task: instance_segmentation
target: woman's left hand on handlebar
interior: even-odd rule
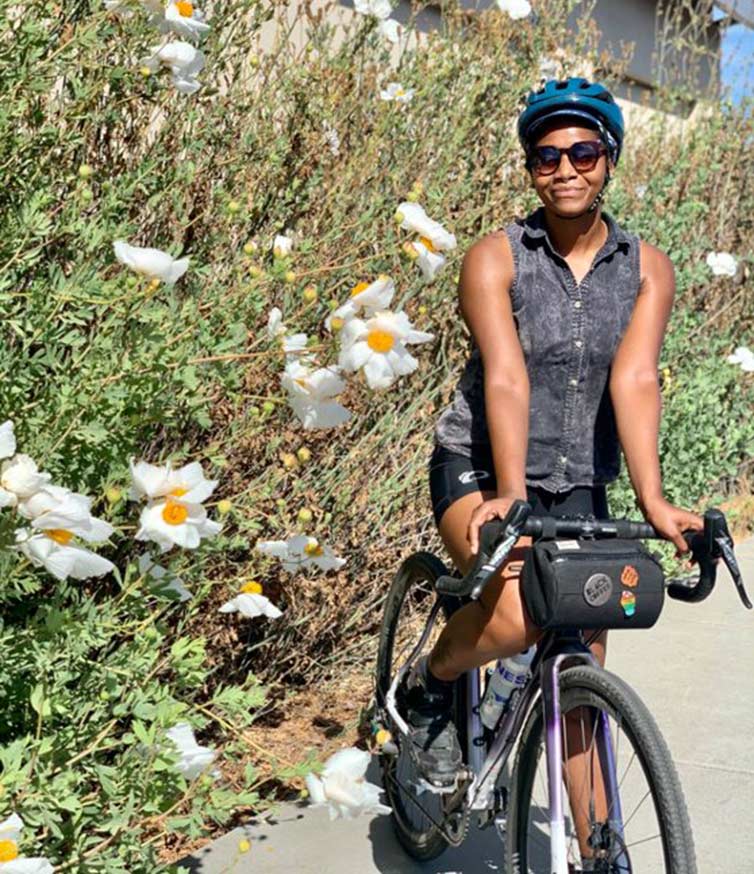
[[[704,527],[704,521],[702,516],[672,505],[663,497],[647,504],[644,510],[645,519],[664,537],[674,543],[677,547],[676,558],[680,558],[690,549],[683,536],[683,531],[689,530],[702,531]]]

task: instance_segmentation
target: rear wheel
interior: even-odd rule
[[[633,690],[617,676],[589,665],[565,669],[560,675],[561,721],[564,760],[573,763],[564,769],[563,803],[569,871],[589,870],[602,874],[696,874],[693,841],[684,798],[671,756],[651,714]],[[531,713],[522,734],[514,768],[505,860],[509,874],[551,874],[549,799],[541,699]],[[608,747],[612,755],[617,792],[612,799],[600,774],[608,774]],[[609,745],[601,726],[599,712],[604,712],[610,734]],[[582,822],[581,843],[574,823]]]
[[[384,708],[386,694],[399,669],[405,664],[419,641],[433,606],[439,598],[434,588],[435,580],[448,571],[438,557],[426,552],[417,552],[405,559],[394,578],[386,602],[381,631],[376,672],[376,699],[379,707]],[[398,839],[410,855],[419,860],[430,860],[442,854],[449,842],[435,823],[441,822],[459,800],[447,794],[435,794],[428,791],[417,793],[416,786],[419,775],[407,748],[395,726],[389,724],[398,752],[396,756],[380,755],[383,786],[393,812],[391,817]],[[459,599],[442,597],[433,629],[416,657],[429,653],[442,630],[446,620],[462,603]],[[463,674],[456,683],[454,690],[454,720],[462,750],[466,756],[465,729],[466,678]]]

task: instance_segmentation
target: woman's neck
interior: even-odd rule
[[[565,257],[569,255],[580,256],[599,250],[607,238],[608,234],[607,224],[602,218],[602,210],[599,206],[593,213],[589,213],[573,218],[564,219],[551,211],[545,206],[544,211],[545,222],[550,240],[560,254]]]

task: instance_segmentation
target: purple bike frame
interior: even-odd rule
[[[541,688],[544,715],[546,758],[547,763],[552,874],[568,874],[563,797],[562,739],[559,675],[565,661],[599,665],[583,644],[574,647],[572,641],[552,637],[553,647],[543,646],[542,656],[537,656],[532,666],[532,679],[516,694],[516,699],[504,714],[485,756],[481,745],[482,729],[479,715],[480,693],[479,672],[475,669],[467,672],[467,760],[474,774],[474,780],[469,791],[471,809],[483,810],[491,807],[497,780]],[[606,713],[600,710],[597,748],[604,777],[610,829],[623,838],[622,814],[618,790],[614,752]],[[632,871],[629,859],[622,852],[614,861],[624,866],[627,874]],[[559,652],[558,642],[567,644]]]

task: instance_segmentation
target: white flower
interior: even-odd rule
[[[422,206],[415,202],[405,201],[399,204],[396,217],[400,222],[400,227],[420,234],[420,242],[432,252],[455,249],[457,243],[455,235],[449,232],[438,222],[428,217]]]
[[[40,472],[34,460],[26,454],[18,453],[11,458],[3,461],[0,470],[0,506],[16,506],[19,500],[24,500],[30,497],[51,480],[51,474],[44,472]]]
[[[712,271],[714,275],[719,275],[733,277],[737,271],[737,262],[733,255],[726,252],[712,252],[707,255],[706,262]]]
[[[14,432],[14,425],[11,420],[7,420],[0,425],[0,459],[10,457],[14,455],[16,451],[16,440]]]
[[[643,184],[635,185],[635,193],[639,199],[643,199],[647,191],[647,186]]]
[[[132,457],[129,462],[132,479],[132,485],[129,491],[129,499],[134,500],[149,498],[171,497],[187,504],[199,504],[206,500],[216,488],[218,481],[206,479],[201,464],[197,462],[191,462],[175,470],[172,469],[172,462],[168,461],[164,466],[154,465],[141,461],[135,464]]]
[[[273,253],[275,257],[282,257],[291,253],[293,242],[292,238],[284,235],[276,235],[273,241]]]
[[[424,277],[428,281],[433,281],[446,262],[446,258],[442,255],[434,251],[425,244],[426,242],[415,241],[411,244],[417,255],[417,261]]]
[[[0,862],[0,874],[53,874],[54,869],[50,862],[44,857],[21,857],[17,855],[18,851],[17,845],[20,840],[20,833],[24,825],[22,818],[15,813],[0,823],[0,845],[3,845],[4,851],[3,855],[8,861]]]
[[[726,361],[730,363],[740,365],[741,369],[746,372],[754,372],[754,352],[747,347],[739,346],[731,355],[727,356]]]
[[[161,32],[172,32],[187,39],[198,40],[204,36],[210,29],[209,25],[204,22],[204,13],[188,0],[178,0],[178,2],[168,2],[165,8],[153,16],[153,23],[157,25]]]
[[[291,537],[286,541],[282,540],[260,541],[256,544],[255,549],[266,555],[280,558],[284,569],[290,572],[315,565],[325,571],[338,569],[346,563],[345,559],[336,557],[330,548],[321,544],[316,538],[301,534]]]
[[[138,562],[139,571],[142,576],[147,576],[155,580],[156,584],[153,588],[156,593],[161,594],[168,592],[175,592],[178,596],[178,601],[183,602],[190,599],[194,596],[184,585],[182,579],[162,566],[155,564],[149,553],[145,552],[139,557]]]
[[[185,94],[195,93],[201,86],[196,77],[204,67],[205,61],[205,54],[189,43],[181,41],[176,41],[154,46],[150,49],[150,55],[140,61],[142,65],[155,72],[162,66],[169,68],[172,74],[173,83],[178,91]]]
[[[383,100],[394,100],[401,103],[407,103],[411,101],[414,95],[414,89],[404,89],[400,83],[390,82],[386,89],[380,90],[380,98]]]
[[[140,517],[140,526],[135,536],[135,540],[149,540],[157,544],[164,553],[176,545],[188,549],[197,548],[203,538],[213,537],[221,531],[222,525],[209,519],[203,505],[199,503],[187,503],[181,499],[169,496],[165,501],[150,501],[142,511]]]
[[[374,16],[383,20],[389,18],[392,11],[390,0],[354,0],[354,7],[355,11],[361,14]]]
[[[183,722],[166,731],[167,737],[175,744],[181,756],[180,760],[177,764],[177,768],[188,780],[192,780],[205,770],[207,766],[213,762],[218,752],[210,748],[199,745],[196,741],[192,727],[187,723]],[[210,773],[213,777],[221,775],[219,770],[215,769]]]
[[[336,157],[338,157],[340,153],[340,139],[336,129],[330,125],[328,121],[323,121],[324,136],[332,154]]]
[[[434,338],[432,334],[414,330],[405,312],[392,312],[380,311],[366,321],[354,318],[345,323],[341,333],[342,346],[338,363],[344,370],[354,372],[362,368],[369,387],[373,389],[388,388],[399,376],[409,374],[417,368],[419,362],[407,351],[405,343],[426,343]]]
[[[378,29],[382,36],[392,43],[398,43],[402,33],[405,29],[396,19],[390,18],[379,21]]]
[[[294,361],[287,362],[284,372],[281,375],[281,383],[288,393],[288,402],[305,429],[336,427],[351,419],[352,413],[333,399],[345,389],[346,383],[339,375],[339,367],[333,366],[312,370],[307,362]]]
[[[92,501],[90,497],[50,483],[46,483],[28,497],[18,502],[17,509],[20,515],[32,521],[32,528],[46,533],[58,543],[66,545],[75,535],[91,542],[106,541],[112,534],[115,528],[109,523],[92,516],[90,510]]]
[[[15,529],[16,549],[20,551],[36,566],[42,566],[55,577],[63,582],[68,576],[81,580],[101,576],[114,570],[115,566],[108,560],[87,549],[69,543],[68,531],[53,531],[34,534],[28,529]]]
[[[389,276],[382,274],[370,284],[363,282],[356,285],[351,291],[351,296],[347,302],[332,312],[325,320],[325,325],[328,330],[332,330],[332,318],[347,320],[353,317],[362,310],[365,316],[372,316],[378,311],[388,308],[395,292],[395,286],[393,281]]]
[[[289,334],[286,326],[282,321],[282,311],[277,307],[273,307],[269,314],[267,326],[267,334],[270,339],[278,343],[286,355],[287,362],[299,357],[303,361],[312,362],[314,357],[310,354],[305,354],[308,348],[307,343],[308,339],[306,333],[299,333]]]
[[[506,13],[514,20],[528,17],[531,12],[531,4],[525,0],[496,0],[498,6],[501,11]]]
[[[219,612],[227,613],[238,612],[247,617],[265,616],[269,618],[278,618],[282,615],[282,611],[270,602],[268,598],[262,594],[262,586],[253,580],[241,587],[239,594],[219,608]]]
[[[186,271],[189,265],[189,258],[175,259],[164,251],[154,248],[133,246],[121,240],[114,241],[114,249],[116,257],[119,261],[141,275],[164,282],[168,285],[174,284]]]
[[[366,781],[364,777],[370,761],[370,753],[351,746],[335,753],[326,761],[320,777],[311,773],[306,776],[305,781],[313,805],[327,805],[331,821],[339,817],[351,819],[363,813],[374,814],[389,814],[392,808],[379,802],[379,797],[382,791],[379,787]]]

